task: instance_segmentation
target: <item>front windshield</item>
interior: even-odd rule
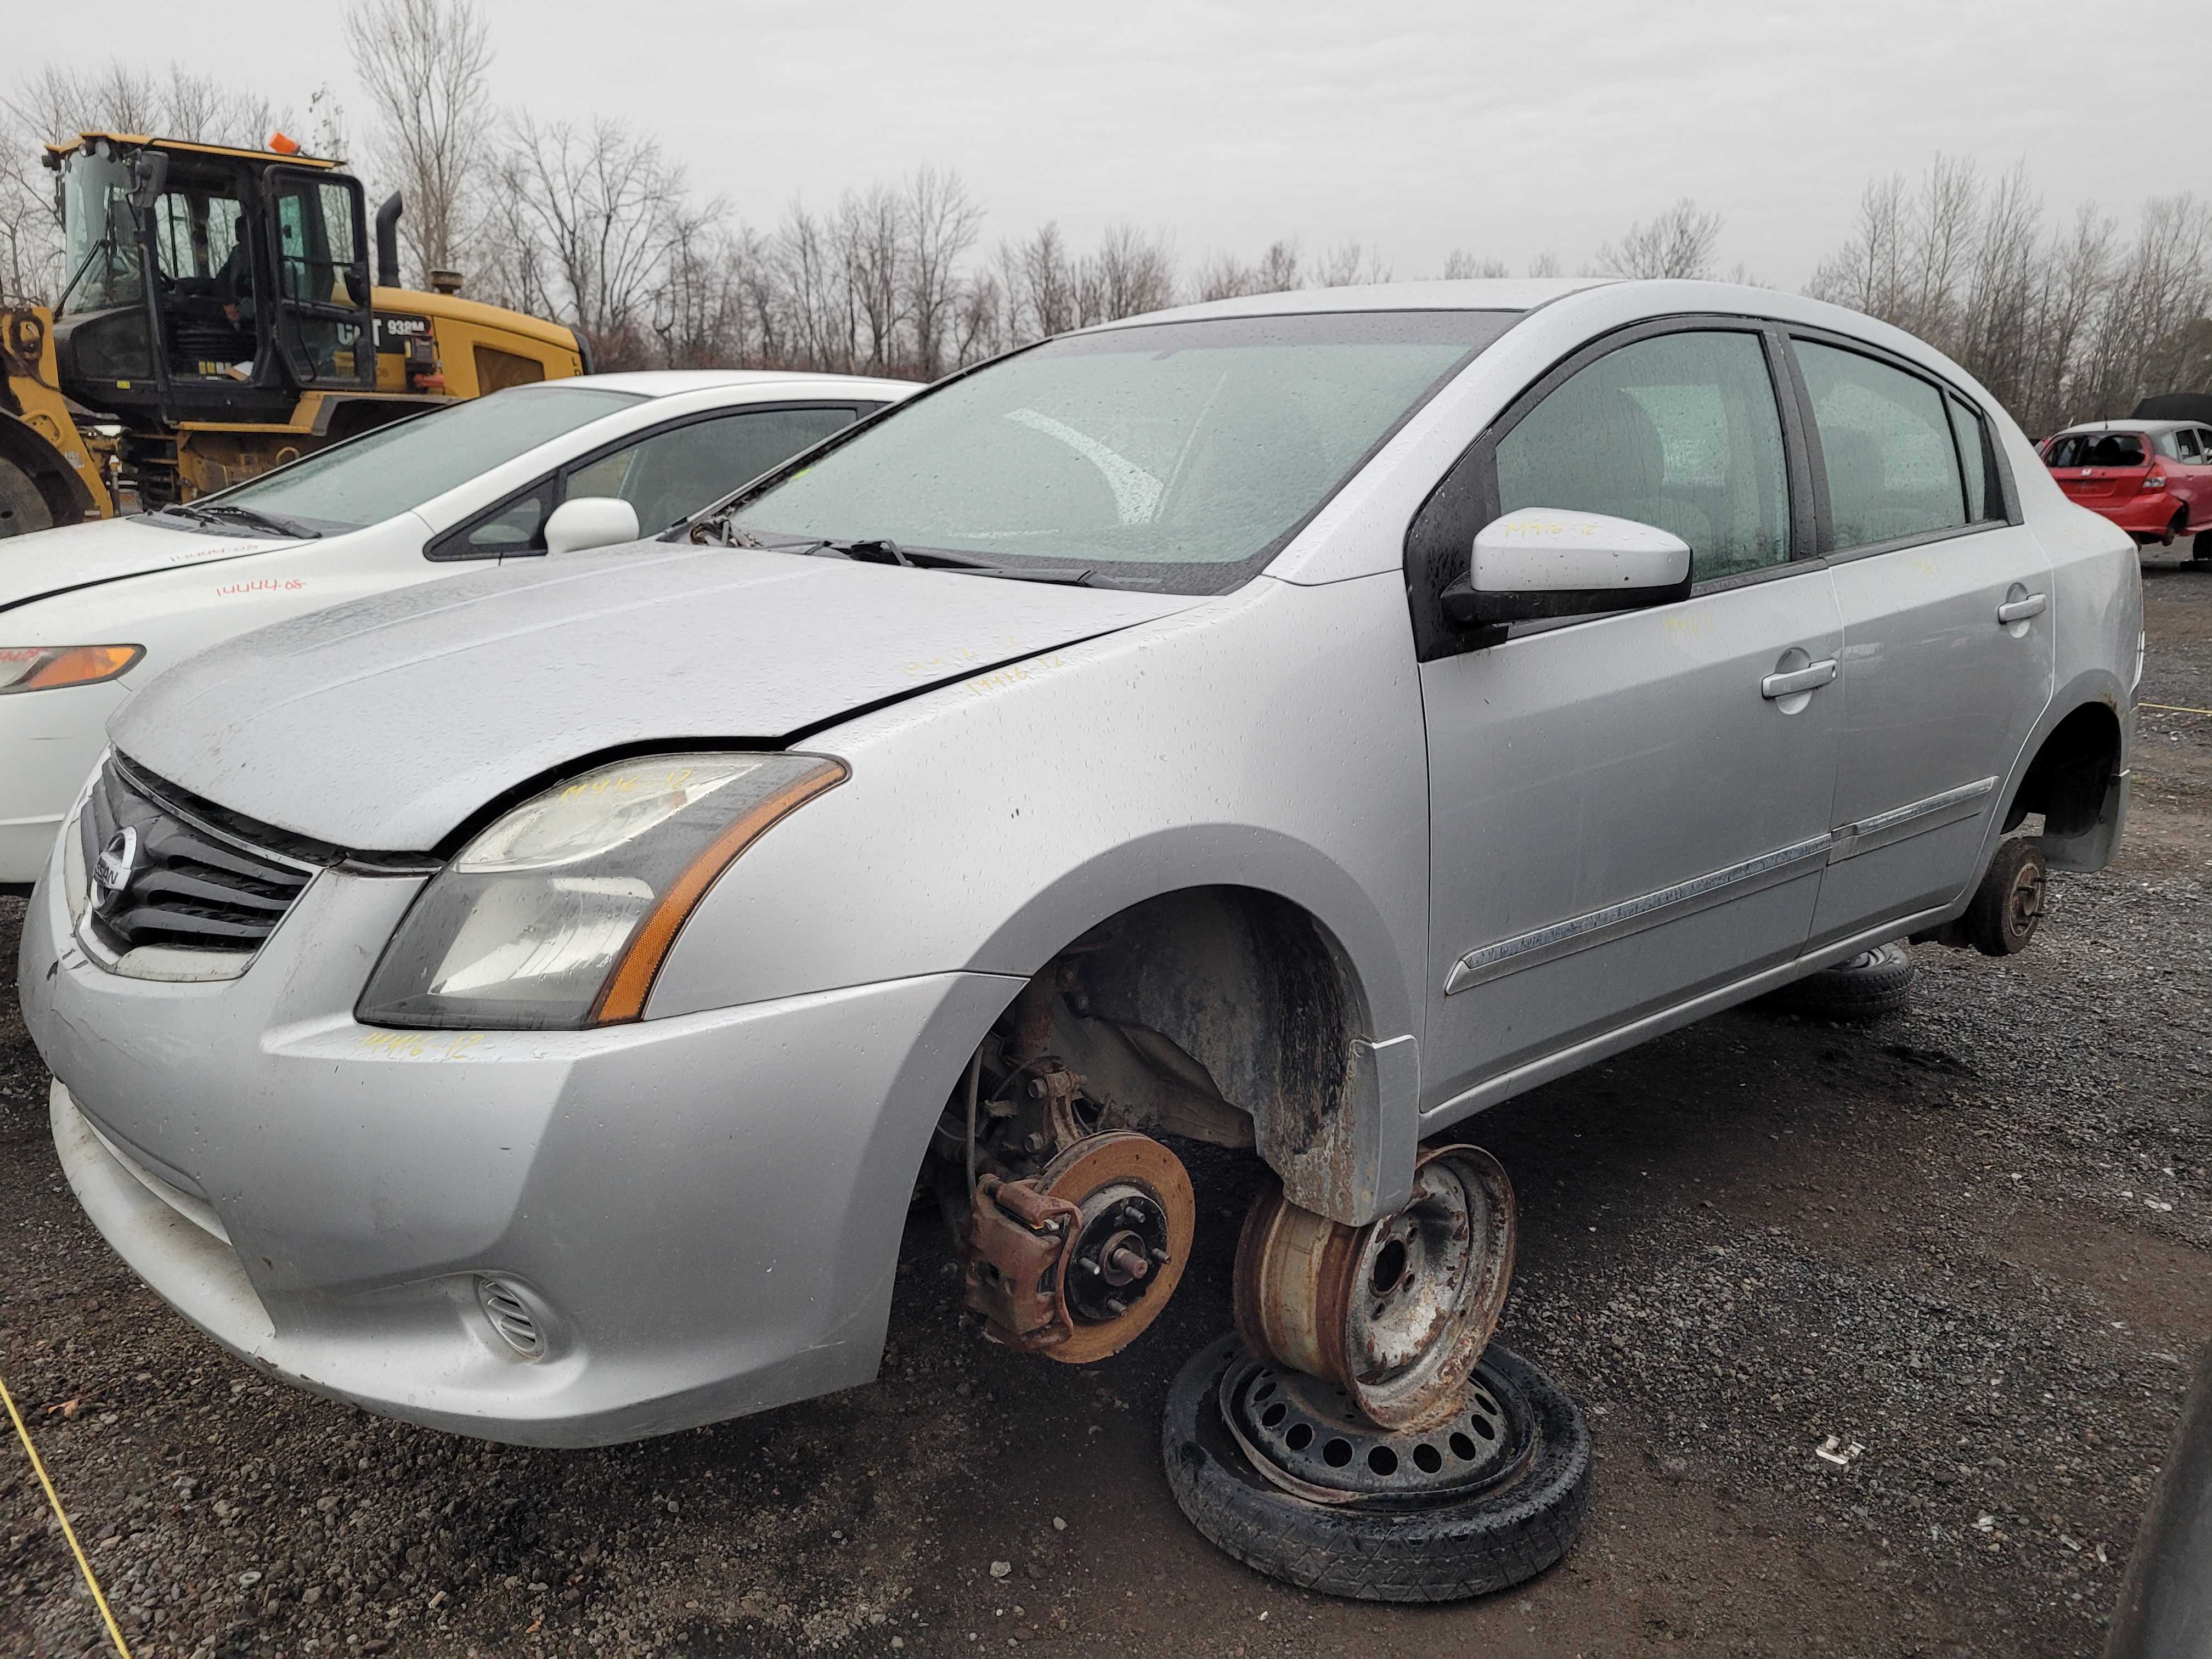
[[[787,539],[890,540],[909,550],[939,550],[997,564],[1036,560],[1091,569],[1097,582],[1195,592],[1225,592],[1270,558],[1393,429],[1471,356],[1517,320],[1517,313],[1386,311],[1159,323],[1061,337],[981,369],[922,397],[735,507],[732,536],[773,546]]]
[[[547,384],[510,388],[373,431],[337,447],[299,460],[269,477],[209,498],[328,534],[370,525],[408,511],[556,437],[642,400],[640,394],[603,388]]]
[[[64,181],[67,286],[58,310],[66,314],[92,312],[137,302],[143,298],[140,252],[129,195],[132,185],[130,162],[110,149],[88,149],[64,161]]]

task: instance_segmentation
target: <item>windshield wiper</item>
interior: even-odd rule
[[[1075,586],[1089,586],[1095,573],[1091,568],[1010,568],[934,549],[909,550],[888,538],[836,539],[828,538],[773,542],[763,540],[751,532],[736,528],[734,535],[742,538],[736,544],[758,550],[794,553],[803,556],[833,554],[855,562],[884,563],[1005,579]]]
[[[221,501],[173,504],[163,510],[201,520],[227,520],[244,524],[285,537],[306,539],[319,538],[322,532],[249,507]]]
[[[1012,580],[1071,586],[1090,586],[1095,573],[1092,568],[1020,568],[976,563],[964,563],[949,568],[957,573]]]

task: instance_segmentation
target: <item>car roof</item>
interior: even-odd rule
[[[1098,331],[1165,322],[1251,316],[1329,313],[1353,311],[1463,310],[1527,311],[1582,291],[1613,283],[1620,279],[1599,276],[1564,278],[1492,278],[1424,281],[1270,292],[1207,301],[1148,313],[1096,325]]]
[[[2081,434],[2109,432],[2157,434],[2185,428],[2200,427],[2203,422],[2179,419],[2117,419],[2108,421],[2081,423],[2069,427],[2051,435],[2055,437]]]
[[[898,396],[919,389],[919,382],[887,378],[762,369],[689,369],[605,373],[568,378],[558,384],[609,389],[655,398],[713,389],[757,389],[763,398],[789,395],[865,397]]]

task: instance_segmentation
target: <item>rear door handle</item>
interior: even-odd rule
[[[2041,593],[2035,593],[2002,603],[1996,609],[1996,617],[2001,624],[2008,624],[2027,620],[2043,613],[2047,605],[2047,595]]]
[[[1838,664],[1835,659],[1814,662],[1802,668],[1769,674],[1759,682],[1762,696],[1770,700],[1779,699],[1824,686],[1836,678]]]

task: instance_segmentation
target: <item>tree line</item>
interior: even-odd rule
[[[0,286],[14,295],[52,298],[65,278],[51,178],[36,162],[40,143],[96,127],[252,145],[282,125],[316,154],[352,156],[373,199],[397,187],[407,204],[400,228],[408,279],[458,270],[473,297],[565,321],[589,337],[601,368],[765,367],[933,378],[1030,340],[1188,301],[1395,279],[1394,267],[1355,241],[1310,254],[1285,237],[1250,258],[1218,253],[1187,266],[1168,234],[1123,221],[1079,248],[1053,222],[985,246],[985,210],[957,173],[934,166],[848,191],[826,210],[794,201],[772,228],[745,224],[720,198],[703,199],[654,136],[622,120],[545,118],[498,105],[489,29],[475,0],[354,0],[344,30],[367,108],[358,145],[328,86],[286,107],[185,70],[44,69],[0,102],[7,188],[0,192]],[[1989,182],[1968,163],[1940,156],[1917,184],[1896,175],[1868,186],[1847,240],[1820,264],[1807,292],[1893,322],[1947,351],[2038,435],[2073,421],[2124,414],[2148,392],[2212,386],[2212,206],[2186,195],[2144,202],[2130,235],[2096,205],[2052,226],[2022,168]],[[1724,221],[1686,198],[1600,245],[1588,271],[1623,276],[1715,276]],[[1503,260],[1455,249],[1436,276],[1504,276]],[[1543,253],[1527,274],[1562,275],[1564,262]]]

